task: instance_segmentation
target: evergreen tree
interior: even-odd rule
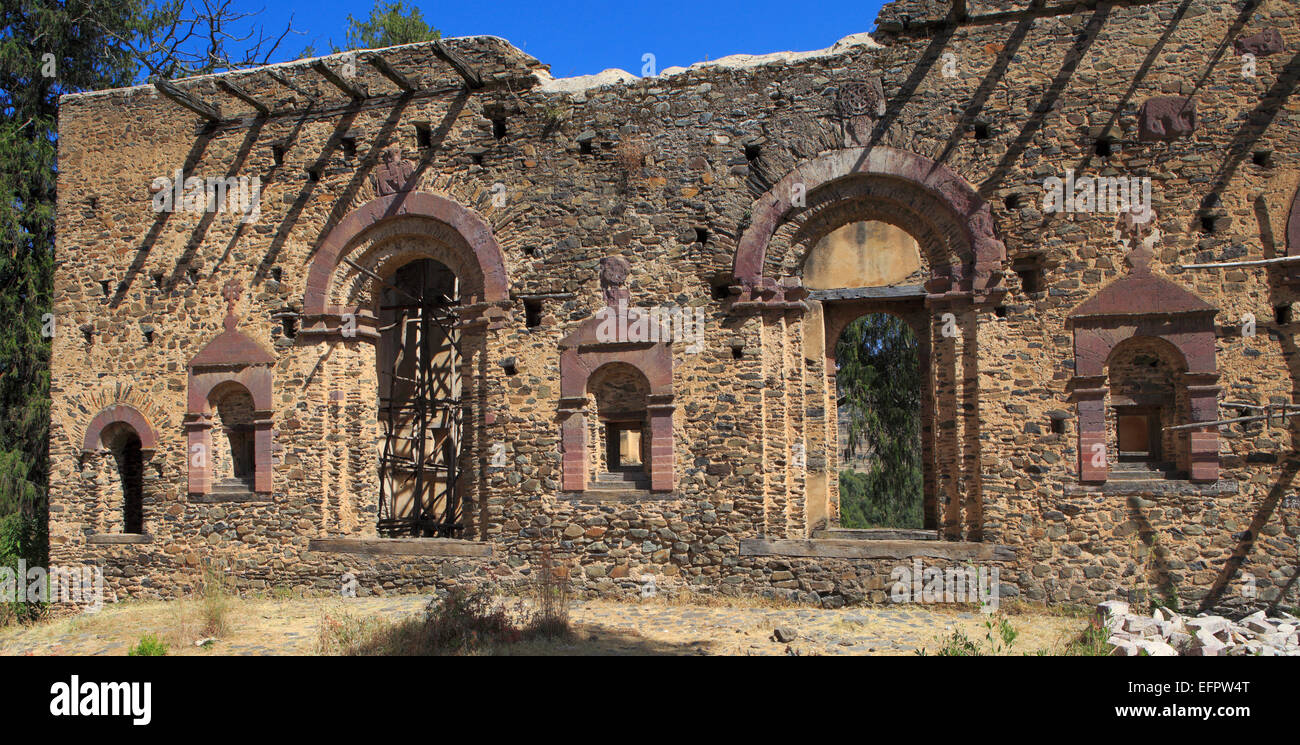
[[[848,454],[869,453],[872,466],[867,473],[845,470],[840,473],[841,526],[853,528],[880,527],[923,528],[923,488],[921,462],[920,411],[921,373],[919,367],[917,339],[909,326],[897,317],[881,313],[862,316],[847,326],[836,345],[838,406],[849,418],[847,441],[839,444]]]

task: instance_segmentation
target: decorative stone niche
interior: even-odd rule
[[[1129,443],[1145,449],[1130,451],[1136,459],[1175,455],[1178,466],[1185,466],[1192,481],[1211,482],[1218,480],[1218,434],[1215,426],[1191,430],[1183,444],[1163,427],[1216,419],[1219,388],[1215,356],[1215,316],[1218,310],[1176,283],[1152,273],[1150,244],[1155,242],[1154,215],[1144,224],[1122,216],[1126,241],[1138,245],[1129,253],[1130,274],[1114,281],[1074,309],[1068,318],[1074,337],[1075,376],[1070,384],[1078,415],[1078,475],[1081,482],[1101,483],[1107,481],[1110,463],[1123,459],[1113,449]]]
[[[650,329],[655,320],[646,309],[627,306],[629,294],[625,286],[630,266],[622,257],[609,257],[601,261],[601,286],[606,305],[560,342],[561,396],[559,414],[563,460],[562,490],[581,493],[589,488],[588,471],[618,465],[626,454],[638,458],[640,468],[648,475],[650,491],[665,492],[674,489],[673,446],[673,356],[667,328]],[[635,438],[637,453],[628,452]],[[588,394],[595,395],[594,411]]]
[[[222,490],[233,498],[238,496],[239,488],[229,488],[233,482],[245,482],[251,493],[268,494],[272,491],[272,368],[276,357],[237,329],[238,319],[234,310],[243,288],[233,280],[224,285],[222,295],[227,303],[224,331],[207,344],[189,363],[187,411],[184,424],[187,436],[188,492],[192,495],[209,495],[214,493],[214,475],[227,478]],[[220,441],[214,442],[214,429],[218,429]]]

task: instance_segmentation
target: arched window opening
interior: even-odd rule
[[[101,435],[102,441],[112,456],[115,466],[112,476],[118,488],[112,491],[121,495],[123,533],[140,534],[144,532],[143,507],[143,462],[141,437],[128,425],[121,422],[108,426]]]
[[[650,426],[648,411],[649,384],[645,376],[633,366],[625,363],[610,363],[597,370],[589,379],[587,389],[593,414],[589,419],[593,426],[590,441],[598,444],[591,454],[591,467],[595,474],[595,488],[649,490],[650,478],[646,465],[649,461]]]
[[[840,526],[844,528],[925,528],[926,522],[921,416],[922,381],[917,337],[905,321],[886,313],[869,313],[849,323],[840,335],[835,348],[835,381],[836,389],[840,506]]]
[[[255,460],[255,407],[253,399],[248,390],[235,382],[217,386],[209,397],[216,414],[217,433],[212,442],[212,472],[215,477],[215,491],[252,492],[254,488]]]
[[[456,274],[443,264],[431,259],[418,259],[400,266],[381,287],[377,312],[380,334],[376,355],[379,391],[379,415],[383,438],[380,456],[380,532],[385,534],[431,537],[459,537],[464,529],[460,462],[462,445],[460,333],[458,329],[459,285]]]

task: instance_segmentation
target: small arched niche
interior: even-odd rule
[[[594,444],[587,458],[597,485],[612,484],[645,490],[649,488],[649,475],[647,470],[650,422],[647,409],[650,390],[649,382],[643,373],[632,365],[621,362],[611,362],[594,371],[586,384],[589,401],[588,419],[591,429],[589,440]]]
[[[143,485],[143,471],[144,461],[141,436],[126,422],[115,422],[104,429],[100,436],[104,447],[112,459],[114,467],[110,469],[110,484],[109,489],[110,501],[116,501],[120,506],[121,532],[129,534],[144,534]]]

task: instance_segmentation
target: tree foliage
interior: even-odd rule
[[[430,26],[424,19],[418,7],[405,7],[404,0],[389,2],[377,0],[367,20],[361,21],[349,14],[343,49],[335,47],[335,51],[382,48],[411,43],[436,40],[441,37],[440,31]]]
[[[905,322],[889,314],[869,314],[854,321],[845,329],[836,345],[838,403],[841,416],[848,416],[848,440],[840,445],[849,454],[869,453],[872,467],[866,473],[846,470],[839,473],[842,527],[923,527],[923,491],[921,461],[920,415],[921,376],[916,336]]]
[[[43,518],[48,469],[49,379],[49,332],[59,328],[51,314],[56,173],[57,98],[64,93],[125,85],[132,81],[137,65],[106,29],[125,34],[138,27],[144,11],[138,2],[99,3],[92,0],[23,0],[0,5],[0,317],[5,321],[0,333],[0,458],[0,515],[19,513]],[[23,550],[30,560],[44,549]]]

